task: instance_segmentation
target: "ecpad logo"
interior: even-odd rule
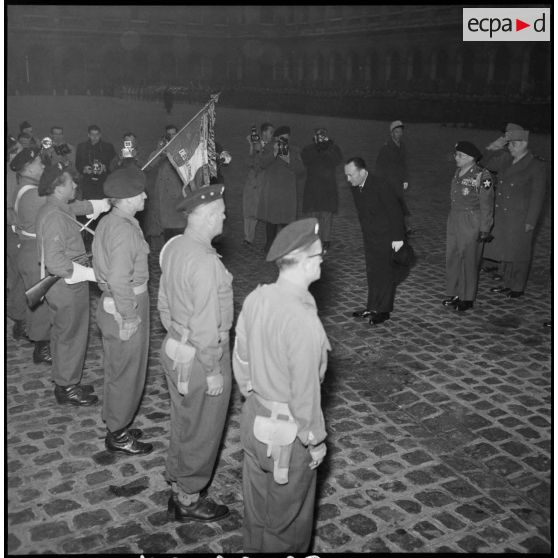
[[[551,23],[550,8],[463,8],[463,41],[550,41],[550,27]]]

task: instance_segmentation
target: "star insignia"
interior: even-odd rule
[[[487,179],[483,180],[483,185],[484,189],[488,190],[492,185],[492,180],[489,178],[485,178]]]

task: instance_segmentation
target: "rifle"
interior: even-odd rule
[[[44,278],[40,280],[28,289],[25,293],[28,306],[32,309],[40,303],[44,298],[47,292],[61,277],[55,275],[47,274]],[[83,265],[88,265],[90,262],[91,253],[87,253],[72,259],[73,262]]]

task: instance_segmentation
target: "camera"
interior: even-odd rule
[[[46,150],[52,147],[53,143],[52,139],[49,137],[45,137],[41,140],[41,144],[42,148]]]
[[[99,161],[95,159],[93,162],[92,167],[92,174],[97,175],[99,175],[103,173],[103,164]]]
[[[133,142],[129,140],[125,140],[124,143],[124,148],[131,149],[133,146]]]
[[[288,156],[289,154],[289,144],[288,139],[279,136],[278,141],[278,155],[283,156]]]
[[[257,131],[257,129],[255,125],[251,127],[250,139],[252,143],[254,143],[259,142],[261,138],[260,137]]]
[[[329,139],[327,135],[327,131],[323,129],[317,129],[314,135],[314,141],[317,145],[329,143]]]
[[[65,156],[71,153],[71,148],[67,145],[69,144],[63,143],[65,144],[55,145],[53,146],[55,153],[60,156]]]

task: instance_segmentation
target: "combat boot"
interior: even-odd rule
[[[33,362],[36,364],[43,363],[52,364],[52,358],[50,348],[50,341],[39,341],[35,342],[35,346],[33,354]]]

